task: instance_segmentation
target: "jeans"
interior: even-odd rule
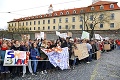
[[[89,55],[88,59],[87,57],[87,62],[93,61],[92,60],[92,52],[88,51]]]
[[[32,61],[32,65],[33,73],[36,73],[37,69],[38,61],[34,60],[36,61]]]
[[[33,73],[31,65],[31,61],[29,59],[28,64],[28,68],[30,73]],[[23,68],[23,76],[26,72],[26,65],[24,65]]]

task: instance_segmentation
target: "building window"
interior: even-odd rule
[[[60,12],[60,15],[63,15],[63,12]]]
[[[73,13],[76,14],[76,10],[74,10]]]
[[[19,23],[19,26],[21,26],[21,23]]]
[[[48,26],[48,30],[50,30],[50,26]]]
[[[81,8],[80,13],[83,13],[83,9],[82,10]]]
[[[104,6],[102,4],[100,7],[100,10],[103,10],[104,8]]]
[[[34,25],[36,25],[36,21],[34,21]]]
[[[101,28],[103,28],[103,24],[101,22],[100,27]]]
[[[83,16],[80,16],[80,21],[83,21]]]
[[[45,20],[43,20],[43,24],[45,24]]]
[[[31,21],[30,24],[31,25],[32,25]]]
[[[72,22],[75,22],[75,17],[72,17]]]
[[[68,25],[65,25],[65,29],[68,29]]]
[[[92,22],[93,18],[93,15],[90,15],[90,19]]]
[[[28,26],[28,22],[26,22],[26,26]]]
[[[94,28],[93,27],[93,24],[90,24],[90,29]]]
[[[113,9],[114,8],[114,4],[111,4],[110,7],[110,9]]]
[[[56,21],[57,20],[53,19],[53,23],[56,23]]]
[[[24,27],[24,23],[23,21],[23,25]]]
[[[9,26],[10,28],[10,23]]]
[[[31,26],[30,29],[31,31]]]
[[[113,12],[110,17],[111,20],[113,20],[115,15],[114,14]]]
[[[83,25],[80,25],[80,29],[83,29]]]
[[[94,10],[94,7],[91,7],[91,10]]]
[[[16,22],[15,25],[16,27]]]
[[[65,22],[67,23],[68,22],[68,18],[65,18]]]
[[[72,29],[75,29],[75,25],[72,25]]]
[[[45,30],[45,27],[43,27],[43,30]]]
[[[57,13],[55,13],[54,16],[57,16]]]
[[[38,30],[40,30],[40,27],[38,27]]]
[[[48,20],[48,24],[50,24],[50,20]]]
[[[99,18],[101,21],[104,17],[104,14],[100,14]]]
[[[61,26],[59,26],[59,29],[61,29]]]
[[[67,10],[66,14],[68,15],[69,13]]]
[[[40,25],[40,21],[38,21],[38,25]]]
[[[59,23],[62,23],[62,18],[59,18]]]
[[[34,29],[35,31],[35,26]]]
[[[55,26],[53,26],[53,29],[55,29]]]
[[[114,28],[114,23],[110,23],[110,28]]]

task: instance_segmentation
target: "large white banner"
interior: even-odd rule
[[[66,48],[60,48],[46,49],[42,49],[43,52],[48,56],[49,60],[51,63],[52,64],[56,67],[58,66],[59,67],[63,70],[64,69],[69,69],[69,56],[68,47],[64,47]]]
[[[95,34],[95,39],[102,40],[104,39],[98,34]]]
[[[89,41],[89,33],[85,31],[83,31],[82,34],[81,39],[88,39]]]
[[[4,66],[19,66],[28,65],[29,56],[29,52],[23,51],[16,51],[10,50],[6,50],[6,52],[4,60]]]

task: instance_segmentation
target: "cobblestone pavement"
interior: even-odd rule
[[[39,72],[37,76],[32,76],[31,74],[27,74],[26,77],[22,78],[23,77],[16,77],[14,80],[120,80],[120,50],[114,50],[114,51],[103,53],[101,54],[101,58],[98,60],[94,60],[89,64],[82,62],[81,64],[77,65],[76,66],[74,70],[57,70],[52,72],[45,75],[43,75],[40,73]],[[10,79],[12,80],[14,79]]]

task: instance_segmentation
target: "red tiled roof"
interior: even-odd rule
[[[7,23],[14,22],[22,21],[31,20],[44,18],[55,17],[60,16],[64,16],[76,14],[80,14],[81,10],[85,11],[86,12],[92,12],[91,9],[91,8],[93,5],[96,11],[102,11],[100,9],[100,5],[103,5],[104,7],[104,11],[113,10],[120,10],[120,8],[117,4],[117,2],[103,1],[98,1],[100,2],[96,2],[94,5],[93,3],[91,7],[91,5],[87,7],[76,8],[64,10],[56,11],[52,12],[54,13],[49,14],[45,14],[33,16],[27,17],[16,19],[15,19],[12,21],[11,21]],[[114,4],[114,9],[110,9],[110,4]],[[67,13],[68,11],[68,15]]]
[[[101,1],[97,2],[89,6],[95,6],[99,5],[112,4],[116,3],[118,2],[106,1]]]

